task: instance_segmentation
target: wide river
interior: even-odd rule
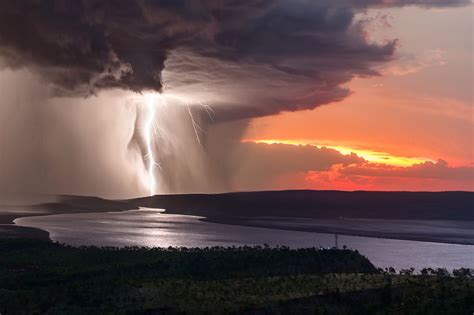
[[[165,214],[159,209],[142,209],[122,212],[113,212],[51,215],[19,218],[14,221],[18,225],[38,228],[48,231],[52,240],[72,245],[168,247],[173,246],[198,247],[219,246],[261,245],[266,244],[271,246],[284,245],[294,248],[313,247],[332,247],[335,243],[334,234],[327,234],[241,226],[202,222],[201,217],[169,214]],[[377,267],[387,267],[392,266],[397,269],[413,267],[418,270],[424,267],[444,267],[450,270],[454,268],[465,267],[474,268],[474,246],[376,238],[338,235],[339,247],[345,245],[349,248],[356,249],[371,260]]]

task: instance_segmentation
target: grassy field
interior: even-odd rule
[[[455,277],[441,271],[424,270],[425,275],[413,275],[407,270],[400,274],[378,270],[364,257],[355,251],[341,250],[299,249],[256,247],[194,249],[102,248],[87,247],[77,248],[39,241],[10,240],[0,242],[0,314],[104,314],[223,313],[267,314],[272,313],[320,313],[324,314],[369,313],[436,313],[471,314],[474,310],[474,282],[469,270],[458,270]]]

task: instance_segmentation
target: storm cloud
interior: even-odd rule
[[[164,85],[173,90],[191,90],[199,86],[199,91],[208,93],[197,100],[216,106],[216,119],[229,120],[273,114],[281,111],[306,109],[340,100],[350,93],[342,85],[356,76],[378,75],[373,65],[392,59],[397,41],[391,41],[381,44],[369,43],[366,38],[363,23],[353,20],[358,10],[372,7],[414,5],[429,7],[453,6],[469,4],[466,0],[429,0],[394,1],[372,0],[336,1],[332,0],[314,1],[253,0],[240,3],[233,1],[113,1],[109,0],[53,1],[27,0],[11,1],[1,0],[0,5],[0,65],[12,68],[26,67],[41,74],[57,95],[90,95],[107,88],[120,88],[135,91],[162,91]],[[166,66],[167,78],[163,79]]]

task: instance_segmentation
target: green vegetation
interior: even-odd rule
[[[355,251],[307,249],[291,250],[285,247],[275,248],[264,247],[214,248],[197,249],[175,248],[168,249],[71,247],[40,241],[12,240],[0,242],[0,314],[40,314],[149,313],[250,313],[255,314],[278,313],[362,313],[461,313],[471,314],[474,310],[474,283],[470,269],[462,269],[455,271],[453,276],[443,270],[428,270],[422,275],[413,275],[411,270],[404,270],[397,275],[394,270],[381,271],[376,269],[367,259]]]

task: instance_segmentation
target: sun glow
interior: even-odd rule
[[[407,157],[391,155],[390,153],[370,150],[353,148],[344,146],[332,145],[322,145],[309,140],[294,140],[272,139],[260,139],[256,140],[246,139],[241,142],[248,143],[282,144],[295,145],[304,145],[313,146],[319,148],[328,148],[336,150],[342,154],[346,155],[355,154],[371,163],[383,164],[387,165],[404,167],[408,167],[413,165],[430,161],[435,162],[432,160],[427,158],[413,157]]]

